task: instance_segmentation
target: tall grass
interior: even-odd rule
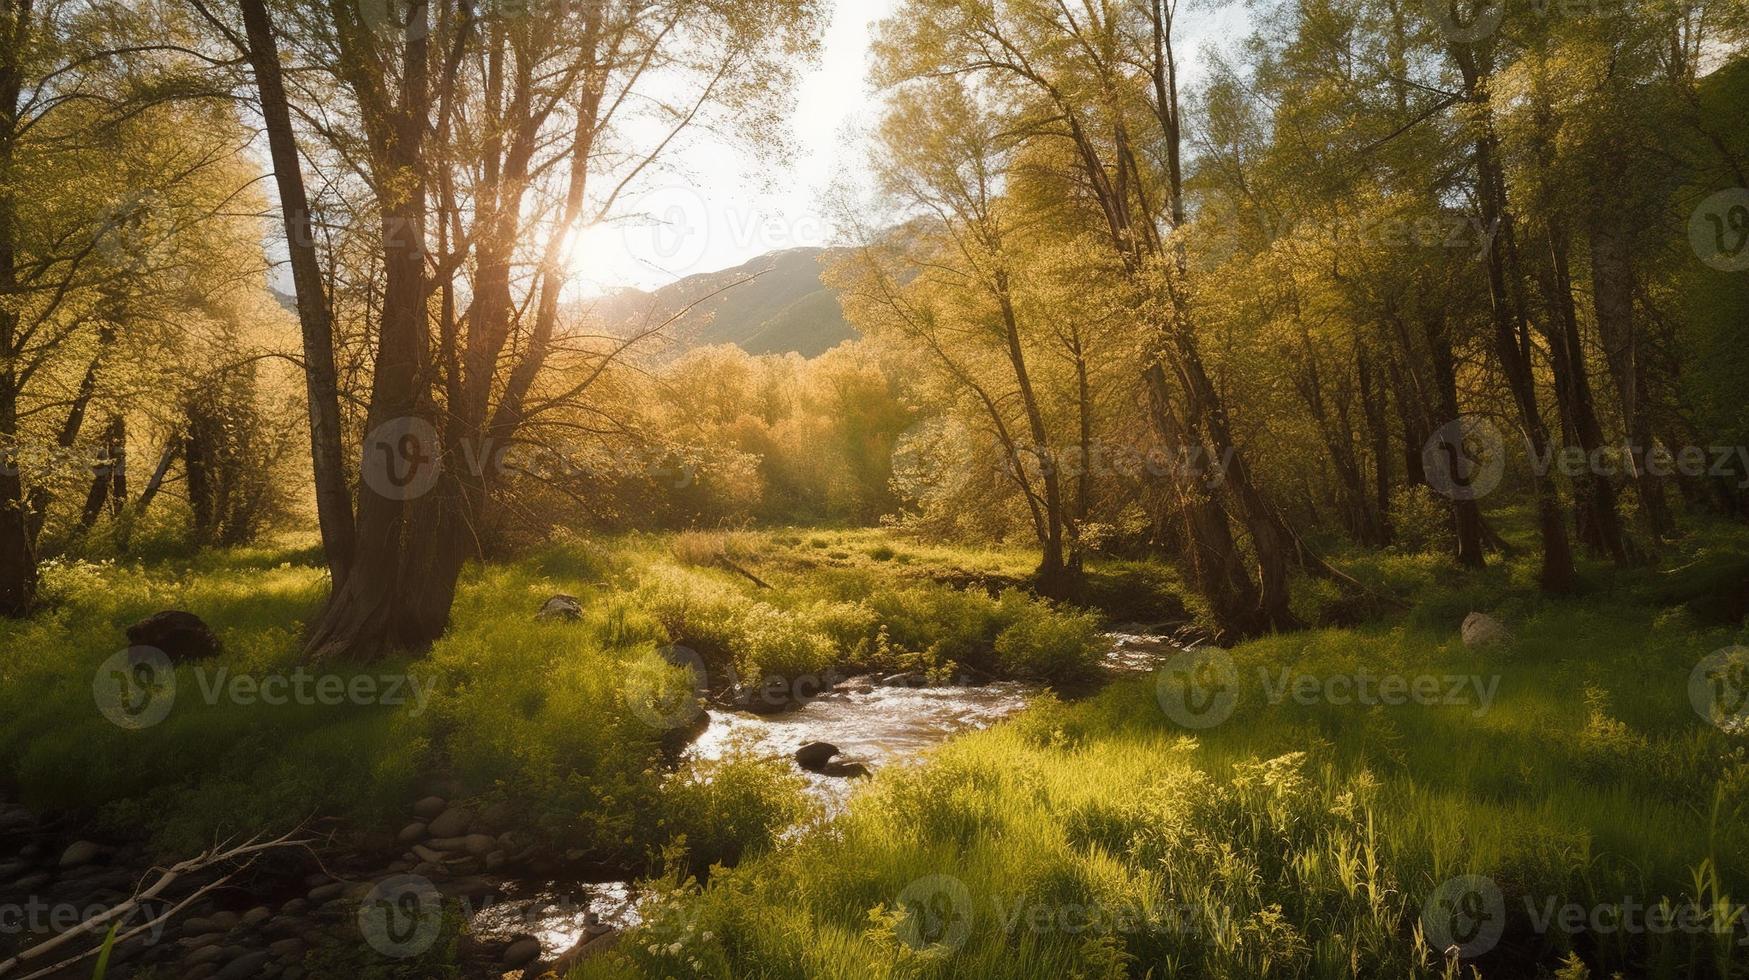
[[[1701,658],[1746,636],[1706,617],[1706,583],[1749,556],[1740,533],[1722,530],[1657,571],[1587,571],[1589,594],[1565,601],[1537,598],[1527,560],[1467,576],[1432,556],[1378,554],[1355,570],[1372,585],[1418,598],[1413,609],[1358,628],[1327,628],[1257,641],[1230,652],[1238,683],[1231,716],[1209,728],[1185,728],[1164,709],[1160,678],[1129,680],[1081,703],[1045,702],[1009,724],[949,743],[917,767],[887,768],[827,827],[699,887],[678,874],[665,881],[644,927],[575,977],[1418,977],[1493,976],[1728,978],[1749,975],[1749,819],[1749,739],[1712,727],[1689,704],[1688,677]],[[1484,875],[1500,891],[1499,939],[1463,960],[1425,932],[1444,883],[1461,875]],[[1421,703],[1337,704],[1321,681],[1361,675],[1438,678],[1438,695]],[[1697,911],[1688,928],[1563,928],[1547,915],[1572,903],[1587,915],[1624,906]],[[1501,616],[1517,636],[1506,646],[1469,650],[1458,639],[1458,624],[1473,609]],[[1283,696],[1283,675],[1314,678],[1314,697]],[[1445,703],[1457,683],[1469,684],[1457,703]]]

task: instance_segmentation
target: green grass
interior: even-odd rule
[[[296,676],[299,633],[323,600],[326,577],[305,542],[133,564],[61,562],[44,569],[50,608],[27,622],[0,622],[0,779],[28,805],[91,815],[104,833],[147,834],[167,854],[187,854],[219,836],[281,827],[310,816],[342,816],[357,830],[391,831],[434,778],[458,782],[469,797],[509,803],[523,824],[564,850],[583,849],[595,860],[639,868],[683,834],[699,866],[739,857],[797,819],[799,805],[786,768],[737,757],[673,774],[664,763],[663,741],[692,696],[693,678],[658,653],[672,643],[697,647],[716,687],[735,677],[751,683],[838,671],[974,667],[996,675],[1064,679],[1085,674],[1097,651],[1095,619],[1011,593],[998,597],[860,568],[803,569],[788,563],[784,535],[737,535],[732,546],[687,535],[642,535],[562,541],[513,564],[471,566],[464,576],[449,631],[425,657],[341,670],[341,680],[394,678],[405,704],[240,703],[214,686],[220,666],[232,677]],[[192,610],[216,628],[227,651],[220,662],[178,669],[174,704],[164,721],[138,731],[118,727],[100,715],[92,689],[100,666],[125,646],[125,626],[166,607]],[[558,591],[577,595],[586,611],[581,623],[536,623],[532,614]],[[769,589],[717,563],[720,556],[751,570]],[[418,702],[404,677],[429,695]]]
[[[666,880],[644,928],[576,977],[1349,977],[1528,976],[1735,977],[1749,972],[1749,923],[1733,918],[1749,886],[1749,739],[1709,726],[1688,703],[1688,677],[1701,657],[1745,638],[1741,626],[1716,626],[1695,603],[1722,568],[1741,567],[1749,545],[1741,528],[1716,528],[1694,538],[1662,570],[1586,571],[1587,594],[1555,602],[1534,596],[1534,557],[1465,576],[1436,557],[1383,554],[1352,567],[1369,584],[1417,596],[1412,611],[1354,629],[1327,628],[1259,641],[1231,651],[1238,682],[1232,717],[1210,728],[1184,728],[1163,711],[1157,678],[1122,683],[1083,703],[1040,705],[1014,722],[946,744],[920,768],[887,768],[829,828],[716,877],[703,890],[678,874]],[[1495,695],[1461,704],[1356,705],[1269,699],[1282,670],[1321,678],[1356,674],[1483,678]],[[1422,912],[1440,884],[1463,873],[1492,878],[1504,899],[1503,936],[1490,952],[1462,964],[1442,958],[1421,933]],[[1715,932],[1572,932],[1535,926],[1547,902],[1593,907],[1625,901],[1722,908]],[[1512,645],[1471,651],[1458,642],[1458,623],[1476,608],[1502,617],[1517,635]]]

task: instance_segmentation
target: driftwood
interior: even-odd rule
[[[164,924],[208,893],[224,884],[262,853],[274,849],[307,845],[311,841],[292,837],[300,832],[300,827],[272,840],[264,840],[259,835],[237,845],[221,844],[194,857],[158,871],[157,879],[107,911],[0,962],[0,977],[10,976],[15,970],[32,966],[47,956],[85,937],[98,938],[99,945],[18,977],[17,980],[32,980],[52,975],[99,954],[104,947],[102,940],[111,925],[124,923],[138,909],[146,916],[141,924],[116,933],[114,946]],[[215,880],[202,886],[175,905],[154,914],[146,906],[179,879],[215,866],[238,861],[242,864]]]

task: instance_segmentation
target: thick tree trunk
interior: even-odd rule
[[[330,318],[315,243],[313,223],[280,66],[277,44],[266,0],[239,0],[280,200],[302,334],[310,435],[318,521],[334,591],[341,589],[353,556],[355,532],[351,497],[344,469],[338,389]]]
[[[16,617],[28,614],[34,606],[38,581],[38,572],[33,537],[30,532],[31,521],[23,488],[17,438],[17,406],[15,376],[10,367],[0,367],[0,614]],[[4,308],[0,308],[0,340],[9,339],[16,321]]]
[[[31,516],[24,491],[18,428],[19,379],[16,364],[19,318],[11,302],[0,302],[0,615],[23,616],[32,609],[36,598],[38,575]],[[0,1],[0,296],[10,296],[17,287],[18,222],[12,170],[23,75],[22,58],[31,33],[30,6],[17,0]]]
[[[1212,473],[1197,465],[1202,446],[1175,412],[1164,368],[1157,362],[1144,371],[1151,425],[1163,445],[1162,474],[1150,474],[1169,478],[1172,484],[1173,534],[1184,545],[1182,560],[1188,579],[1207,602],[1219,628],[1237,637],[1256,635],[1267,630],[1268,624],[1260,614],[1258,588],[1246,571],[1225,512],[1211,490]]]

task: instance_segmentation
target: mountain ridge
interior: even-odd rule
[[[769,252],[731,268],[689,276],[653,290],[621,289],[594,301],[594,312],[614,335],[629,336],[673,320],[663,331],[674,353],[717,344],[733,344],[754,355],[796,353],[811,359],[860,334],[845,319],[835,291],[820,280],[826,263],[843,250],[805,246]]]

